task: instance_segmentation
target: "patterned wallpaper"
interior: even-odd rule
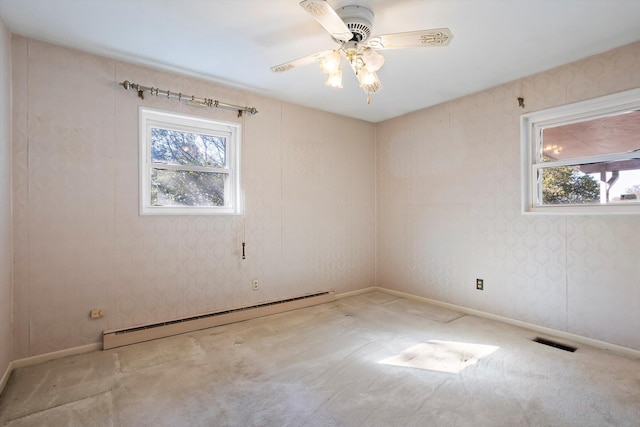
[[[373,286],[375,274],[375,125],[292,105],[191,78],[111,60],[15,36],[13,42],[14,104],[14,140],[15,326],[14,359],[101,341],[102,330],[121,328],[330,289],[342,292]],[[246,211],[243,216],[191,216],[169,217],[138,215],[138,106],[143,106],[243,123],[242,174]],[[117,84],[123,80],[258,108],[257,116],[238,118],[235,112],[202,108],[150,96],[143,101]],[[246,225],[247,259],[241,260],[242,221]],[[104,308],[106,317],[91,321],[88,315],[91,308]],[[251,291],[251,279],[259,279],[260,291]]]
[[[100,341],[101,331],[330,289],[342,292],[378,285],[639,349],[640,302],[637,268],[640,216],[523,216],[520,212],[520,163],[519,118],[521,114],[640,86],[640,43],[635,44],[376,125],[289,104],[183,76],[98,57],[15,36],[12,43],[13,105],[14,360]],[[139,105],[243,123],[243,185],[247,210],[243,216],[143,217],[138,216],[138,173],[137,109]],[[258,107],[260,114],[239,120],[232,111],[202,109],[150,96],[142,101],[116,84],[126,80]],[[246,225],[248,259],[240,260],[243,220]],[[103,307],[106,317],[90,321],[88,310]],[[475,291],[475,277],[485,279],[485,291]],[[261,290],[252,292],[250,282],[259,278]],[[526,109],[518,108],[517,96],[524,96]]]
[[[11,109],[10,103],[11,95],[10,43],[11,36],[0,18],[0,344],[0,380],[12,359],[12,281],[12,239],[11,206]]]
[[[640,258],[640,215],[622,216],[523,216],[520,212],[520,151],[519,118],[521,114],[640,87],[640,46],[639,42],[377,125],[377,205],[378,285],[496,314],[640,350],[640,276],[637,265]],[[484,278],[485,291],[475,290],[475,278]],[[525,110],[519,107],[516,99],[521,96],[525,98]]]

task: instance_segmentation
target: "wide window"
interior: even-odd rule
[[[239,151],[240,125],[233,123],[224,123],[201,118],[140,108],[140,181],[141,189],[140,214],[233,214],[240,213],[239,198],[240,185],[239,180]]]
[[[533,113],[526,114],[521,117],[523,175],[523,213],[564,213],[575,214],[640,213],[640,89]]]

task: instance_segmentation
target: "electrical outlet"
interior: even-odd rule
[[[256,291],[259,290],[259,284],[258,279],[254,279],[253,281],[252,279],[252,290]]]
[[[94,319],[96,318],[100,318],[104,317],[104,310],[102,309],[91,309],[90,312],[90,318]]]
[[[483,290],[484,286],[484,282],[483,279],[476,279],[476,289],[479,290]]]

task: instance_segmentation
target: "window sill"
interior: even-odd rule
[[[525,207],[522,213],[525,215],[573,215],[577,216],[582,215],[636,215],[640,214],[640,203],[636,202],[624,202],[620,203],[611,203],[607,205],[574,205],[552,206],[537,206]]]

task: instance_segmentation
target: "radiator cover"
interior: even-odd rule
[[[179,334],[222,325],[256,318],[334,301],[336,300],[334,291],[324,291],[315,293],[282,300],[260,303],[250,306],[201,314],[157,323],[141,325],[123,329],[103,331],[103,346],[104,350]]]

